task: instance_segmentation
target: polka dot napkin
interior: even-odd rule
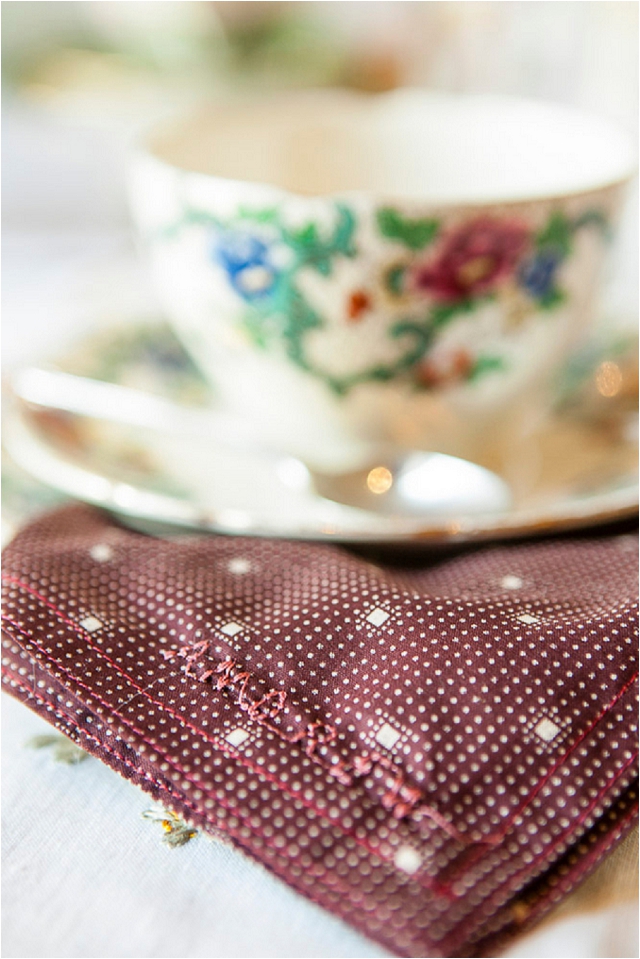
[[[124,529],[93,508],[74,505],[37,520],[5,550],[4,686],[64,732],[194,825],[226,836],[301,892],[401,956],[492,956],[508,936],[530,925],[589,873],[635,822],[636,539],[630,535],[584,537],[485,547],[453,556],[432,554],[423,566],[375,565],[336,546],[218,536],[156,539]]]

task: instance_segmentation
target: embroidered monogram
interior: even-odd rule
[[[247,714],[249,719],[266,727],[288,743],[303,745],[307,756],[325,768],[328,773],[344,785],[352,785],[355,779],[375,773],[374,780],[383,783],[385,790],[380,803],[399,820],[420,809],[419,805],[424,799],[422,791],[407,782],[405,773],[387,758],[376,752],[364,752],[347,761],[340,751],[336,728],[319,720],[307,721],[285,717],[279,726],[272,721],[283,715],[288,696],[281,690],[267,689],[236,660],[228,658],[216,664],[210,659],[214,641],[202,640],[193,645],[162,653],[166,660],[184,658],[183,673],[203,683],[210,682],[218,692],[226,690],[235,694],[237,706]],[[401,735],[388,724],[384,724],[376,736],[377,741],[391,749]],[[433,809],[428,814],[447,832],[464,844],[469,841]],[[242,730],[235,730],[225,738],[232,745],[240,745],[249,735]]]

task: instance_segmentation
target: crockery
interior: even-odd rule
[[[507,476],[514,500],[506,508],[474,512],[461,506],[405,517],[330,501],[309,486],[307,471],[294,461],[202,441],[196,433],[161,431],[105,421],[102,408],[99,420],[38,408],[16,401],[8,405],[3,439],[15,462],[45,484],[64,493],[107,508],[161,533],[186,529],[310,539],[329,539],[396,544],[493,539],[550,532],[631,515],[638,506],[637,439],[626,429],[627,413],[616,406],[616,398],[600,399],[602,407],[580,402],[580,390],[574,388],[562,407],[517,449],[517,469]],[[209,396],[206,383],[165,326],[136,324],[108,330],[59,360],[58,368],[74,374],[152,390],[168,409],[175,403],[205,402]]]
[[[600,268],[634,158],[628,139],[604,122],[559,105],[503,97],[445,95],[407,90],[376,97],[325,91],[223,105],[153,136],[136,160],[131,183],[132,207],[167,315],[225,408],[253,422],[267,441],[321,470],[355,469],[403,449],[439,451],[483,463],[510,456],[516,442],[537,425],[547,409],[549,379],[587,328],[597,293]]]

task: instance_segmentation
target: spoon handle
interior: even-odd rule
[[[133,388],[59,371],[31,367],[21,371],[13,377],[11,385],[14,395],[23,401],[40,407],[67,412],[86,417],[167,433],[178,433],[195,436],[243,451],[254,451],[275,456],[283,455],[267,445],[263,437],[250,423],[231,414],[209,408],[183,406],[166,398]]]
[[[59,371],[31,367],[17,373],[12,382],[13,394],[26,403],[105,421],[182,436],[190,436],[242,452],[262,455],[274,461],[280,477],[286,485],[301,488],[311,482],[317,494],[326,499],[375,512],[406,516],[441,512],[456,513],[506,509],[511,499],[510,491],[502,479],[480,466],[451,456],[416,451],[389,461],[389,468],[380,465],[339,473],[325,473],[308,467],[296,458],[270,446],[252,424],[231,414],[205,407],[189,407],[140,390]],[[372,485],[375,474],[384,473],[385,483],[381,489]]]

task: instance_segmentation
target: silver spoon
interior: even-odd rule
[[[274,460],[278,474],[285,484],[297,487],[311,485],[320,496],[342,504],[391,516],[406,517],[502,512],[510,507],[512,497],[508,486],[500,477],[483,467],[463,459],[439,453],[417,452],[400,453],[361,469],[337,473],[327,473],[312,469],[296,458],[268,446],[249,422],[224,412],[203,408],[182,406],[168,399],[131,388],[55,370],[27,368],[15,375],[12,382],[13,393],[24,402],[41,407],[135,427],[208,439],[232,449],[262,455]]]

